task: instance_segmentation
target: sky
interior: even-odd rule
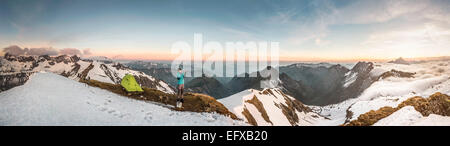
[[[105,56],[118,59],[169,60],[177,56],[171,53],[171,46],[178,41],[185,41],[193,45],[194,34],[199,33],[203,35],[203,41],[217,41],[224,44],[228,42],[244,42],[253,41],[280,42],[280,59],[290,61],[333,61],[376,60],[391,59],[401,57],[408,58],[421,57],[450,56],[450,1],[446,0],[318,0],[311,1],[301,0],[183,0],[23,0],[1,0],[0,5],[0,48],[4,48],[0,54],[13,50],[29,48],[35,52],[44,52],[49,51],[54,54],[72,53],[87,56]]]

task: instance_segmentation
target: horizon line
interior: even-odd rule
[[[357,58],[359,57],[351,58],[332,58],[310,57],[306,58],[298,57],[300,58],[286,57],[282,57],[280,56],[279,62],[357,62],[361,61],[376,62],[381,62],[392,61],[401,58],[405,60],[411,61],[414,60],[427,60],[440,58],[445,57],[450,57],[449,55],[444,55],[442,56],[434,56],[412,57],[404,57],[376,58],[367,58],[363,57]],[[112,60],[133,61],[173,61],[176,59],[174,58],[155,58],[133,57],[129,57],[121,56],[121,58],[116,58],[117,55],[100,55],[102,54],[94,55],[90,55],[86,56],[79,54],[59,54],[57,55],[48,55],[51,56],[55,56],[66,55],[71,56],[75,55],[81,58],[89,59],[89,57],[105,57]],[[13,55],[16,56],[41,56],[39,55],[29,55],[23,54],[25,55]],[[212,61],[224,61],[226,60],[220,59],[209,59]],[[2,51],[0,56],[5,57],[6,53]],[[201,60],[196,59],[198,60],[193,60],[190,61],[203,61]],[[239,61],[250,61],[248,60],[236,60]],[[188,61],[186,60],[181,60],[184,61]]]

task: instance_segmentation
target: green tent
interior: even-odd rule
[[[121,82],[121,86],[124,87],[127,92],[143,92],[143,90],[132,75],[128,74],[126,74],[123,78]]]

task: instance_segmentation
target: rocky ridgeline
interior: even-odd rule
[[[34,56],[16,56],[6,53],[4,57],[1,59],[0,68],[0,91],[4,91],[19,85],[23,85],[35,71],[36,72],[35,68],[38,67],[40,62],[48,61],[50,66],[44,67],[49,69],[51,65],[54,65],[58,63],[62,63],[67,64],[77,62],[81,59],[76,56],[71,56],[63,55],[55,57],[52,57],[48,55]],[[80,66],[75,65],[74,68],[75,69]],[[70,74],[64,72],[63,75],[68,76],[65,74]]]
[[[169,93],[174,93],[173,88],[168,85],[163,81],[159,80],[147,75],[143,72],[135,71],[119,63],[109,62],[101,62],[88,59],[82,59],[77,56],[70,56],[66,55],[54,56],[45,55],[37,56],[18,56],[6,54],[2,59],[1,57],[0,70],[0,91],[4,91],[19,85],[23,85],[33,73],[42,71],[51,72],[76,80],[89,79],[99,80],[116,84],[120,83],[122,77],[126,74],[132,74],[141,85],[147,87],[157,89]]]

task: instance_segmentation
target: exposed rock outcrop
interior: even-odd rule
[[[309,107],[305,105],[301,102],[290,96],[285,94],[279,89],[265,89],[260,91],[254,89],[250,89],[225,98],[218,100],[223,104],[234,113],[235,113],[237,117],[243,119],[250,124],[255,125],[262,126],[273,125],[278,126],[282,125],[287,126],[313,125],[316,121],[321,120],[327,120],[318,114],[314,113]]]
[[[428,116],[431,114],[446,116],[450,116],[450,96],[440,93],[435,93],[428,98],[418,97],[412,97],[406,100],[401,103],[395,108],[386,106],[381,108],[377,110],[372,110],[366,113],[359,116],[358,119],[349,122],[344,126],[369,126],[386,117],[406,106],[413,106],[415,110],[419,112],[424,116]]]
[[[190,81],[185,84],[185,89],[190,92],[207,94],[208,95],[215,97],[217,99],[223,98],[229,96],[230,94],[230,92],[228,88],[223,85],[217,80],[215,78],[209,77],[197,77],[199,78],[194,78],[194,79]]]
[[[25,73],[20,73],[4,74],[0,75],[0,92],[3,91],[13,88],[13,87],[23,85],[29,78],[32,73],[33,72],[23,72]]]

